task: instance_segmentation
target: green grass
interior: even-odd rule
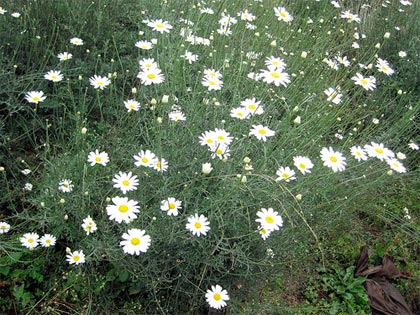
[[[419,201],[419,151],[409,148],[410,142],[420,144],[418,34],[420,26],[415,23],[419,5],[403,6],[397,1],[385,6],[378,0],[367,6],[356,0],[337,8],[327,1],[286,1],[282,3],[294,18],[290,24],[276,18],[271,1],[166,1],[157,7],[154,1],[95,1],[87,3],[73,1],[3,1],[2,8],[8,11],[0,16],[0,114],[0,221],[11,225],[10,231],[0,235],[0,294],[1,314],[213,314],[343,314],[355,305],[322,284],[332,277],[340,287],[343,273],[352,265],[362,245],[370,245],[373,265],[386,253],[396,258],[399,266],[411,276],[396,284],[414,311],[419,311],[418,299]],[[395,153],[404,152],[406,172],[390,171],[390,165],[373,157],[359,163],[350,153],[351,146],[381,143]],[[270,56],[283,58],[291,83],[279,86],[248,78],[248,74],[266,69],[265,60]],[[200,134],[217,128],[227,130],[233,138],[228,159],[212,158],[207,146],[200,145]],[[133,222],[120,224],[109,219],[106,209],[117,196],[137,201],[140,211]],[[152,238],[150,247],[138,256],[128,255],[120,245],[122,235],[132,228],[142,229]],[[284,225],[264,241],[258,232],[257,213],[262,208],[274,208],[283,219]],[[165,78],[161,84],[145,85],[137,78],[143,58],[154,58]],[[169,162],[166,173],[134,164],[133,155],[147,149]],[[20,242],[23,233],[52,234],[58,239],[54,248],[26,249]],[[262,102],[264,112],[241,121],[230,116],[231,110],[250,97]],[[206,291],[218,283],[231,296],[224,310],[216,311],[205,302]],[[323,164],[319,152],[328,146],[343,154],[347,164],[342,172],[334,172]],[[206,236],[194,237],[185,227],[188,217],[196,213],[206,215],[211,226]],[[124,194],[111,181],[118,172],[132,172],[139,181],[138,189]],[[205,69],[214,69],[222,73],[223,88],[209,91],[202,83]],[[169,216],[159,208],[161,201],[172,196],[183,202],[178,216]],[[358,73],[376,78],[376,89],[368,92],[351,79]],[[88,164],[88,154],[97,149],[108,153],[110,160],[106,166]],[[293,164],[294,156],[308,156],[314,165],[310,173],[303,175]],[[276,132],[264,142],[249,134],[252,126],[261,124]],[[228,37],[216,32],[223,14],[237,18]],[[163,19],[173,26],[169,33],[158,33],[145,24],[146,20]],[[71,266],[65,259],[69,251],[83,250],[87,262]],[[295,170],[297,180],[277,181],[276,170],[287,166]],[[88,79],[94,75],[108,77],[112,83],[102,90],[93,88]],[[324,60],[346,56],[352,65],[332,70]],[[179,34],[187,26],[192,34],[209,40],[209,45],[195,44]],[[246,8],[256,16],[254,31],[236,14]],[[29,91],[43,91],[47,98],[35,105],[24,99]],[[376,70],[377,58],[387,60],[395,73],[389,76]],[[87,236],[81,225],[89,214],[97,224],[97,231]],[[338,105],[327,100],[326,88],[333,88],[344,95]],[[65,79],[57,83],[43,78],[49,70],[60,70]],[[361,17],[361,23],[349,22],[340,16],[346,9]],[[139,111],[128,112],[123,103],[131,98],[141,103]],[[186,121],[171,121],[168,115],[176,108],[185,113]],[[138,40],[157,40],[150,51],[135,47]],[[57,189],[64,178],[75,184],[71,192],[65,193]],[[191,64],[181,56],[188,50],[199,57]],[[58,53],[70,52],[74,58],[59,62]],[[212,163],[212,173],[202,174],[202,163]],[[82,38],[85,43],[80,47],[69,43],[72,37]],[[354,298],[361,298],[362,290],[354,290]],[[33,185],[30,191],[22,189],[27,182]],[[200,13],[207,6],[214,14]],[[21,174],[23,169],[31,169],[30,175]],[[399,51],[406,51],[407,57],[399,57]],[[358,314],[370,311],[366,305]],[[248,53],[260,54],[253,60]]]

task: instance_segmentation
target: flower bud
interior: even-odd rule
[[[203,163],[202,166],[202,173],[206,175],[208,175],[213,169],[212,165],[210,164],[212,163]]]
[[[168,103],[169,101],[169,95],[163,95],[161,102],[164,104]]]

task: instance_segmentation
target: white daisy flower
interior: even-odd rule
[[[138,182],[137,176],[136,175],[132,175],[132,172],[126,173],[124,173],[120,171],[118,175],[117,173],[112,180],[114,183],[113,187],[121,190],[123,194],[125,194],[129,191],[132,191],[137,190]]]
[[[58,189],[63,192],[68,193],[72,191],[74,186],[72,183],[72,181],[67,179],[65,179],[61,181],[60,180]]]
[[[145,234],[146,232],[142,230],[134,228],[129,230],[122,235],[123,240],[119,243],[123,248],[124,253],[132,255],[141,255],[139,254],[147,252],[151,242],[150,236]]]
[[[230,300],[229,299],[229,296],[226,290],[225,290],[219,285],[215,285],[217,286],[211,286],[211,290],[207,290],[207,292],[205,295],[206,300],[210,307],[217,309],[221,309],[227,305],[226,301]]]
[[[104,166],[109,162],[109,158],[108,153],[104,152],[105,151],[99,152],[97,148],[94,152],[90,152],[87,159],[91,166],[93,166],[97,164]]]
[[[166,213],[170,216],[176,216],[179,214],[178,209],[179,211],[182,207],[182,201],[176,199],[172,197],[167,198],[169,199],[163,200],[161,201],[160,205],[160,209],[163,211],[168,212]]]
[[[56,241],[56,237],[50,234],[45,234],[40,238],[39,242],[42,247],[51,247],[55,245]]]
[[[342,154],[342,153],[334,151],[332,147],[326,148],[324,147],[321,151],[321,158],[324,163],[322,164],[332,169],[334,171],[332,172],[337,172],[344,171],[346,167],[346,159]]]
[[[283,221],[282,217],[278,214],[279,213],[272,208],[265,209],[267,208],[261,208],[261,210],[257,212],[257,217],[258,217],[255,221],[259,223],[261,226],[263,228],[270,231],[279,230],[283,225]]]
[[[301,156],[297,156],[293,158],[293,161],[295,166],[302,174],[311,173],[311,169],[313,168],[313,164],[309,158],[307,157]]]
[[[77,265],[81,264],[85,262],[85,256],[82,250],[78,251],[71,252],[66,255],[66,259],[69,264],[73,264]]]
[[[133,220],[137,218],[136,212],[137,214],[139,211],[139,206],[137,206],[138,202],[133,200],[129,200],[128,198],[124,197],[114,197],[112,199],[113,205],[107,205],[106,210],[110,220],[114,220],[119,223],[126,222],[124,223],[129,223]]]
[[[281,167],[277,170],[276,175],[278,176],[276,179],[277,182],[282,181],[289,182],[296,179],[294,170],[293,170],[288,167]]]
[[[188,223],[186,224],[186,228],[194,235],[200,237],[198,236],[203,235],[205,236],[210,229],[208,219],[203,215],[198,216],[198,214],[194,214],[188,218]]]
[[[140,166],[150,167],[154,167],[158,161],[158,159],[154,153],[153,153],[149,150],[141,150],[138,154],[133,156],[133,157],[135,160],[135,166],[139,167]]]
[[[267,141],[267,138],[275,135],[275,131],[274,131],[270,129],[266,126],[260,125],[252,125],[252,129],[250,130],[249,135],[251,135],[255,136],[258,140]]]
[[[21,245],[32,250],[38,246],[39,244],[39,235],[36,233],[25,233],[20,239]]]

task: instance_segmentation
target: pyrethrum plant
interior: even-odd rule
[[[274,7],[270,4],[217,2],[191,5],[177,2],[162,4],[162,11],[145,2],[132,1],[130,10],[124,1],[91,3],[84,8],[75,1],[47,4],[31,1],[21,8],[10,3],[1,26],[7,49],[2,61],[9,84],[1,96],[7,116],[1,120],[15,134],[23,134],[22,151],[29,145],[33,162],[12,160],[14,136],[4,151],[9,158],[2,170],[8,197],[1,199],[6,209],[0,229],[9,246],[2,248],[1,255],[6,262],[13,252],[26,249],[36,260],[53,251],[58,268],[51,273],[49,281],[62,291],[64,300],[88,299],[97,312],[104,311],[116,302],[120,308],[135,301],[145,314],[193,314],[211,308],[237,311],[242,303],[241,297],[256,279],[269,279],[271,271],[295,264],[312,251],[318,254],[310,263],[326,264],[322,242],[334,226],[349,230],[348,224],[357,214],[354,203],[370,208],[362,199],[385,187],[389,190],[411,176],[418,139],[405,129],[419,129],[412,117],[418,114],[420,106],[405,104],[404,92],[398,93],[392,77],[396,71],[381,52],[381,42],[389,36],[366,39],[357,13],[336,3],[305,2]],[[335,299],[356,310],[349,296],[361,293],[340,274],[328,289],[336,292]],[[20,305],[26,310],[46,306],[53,295],[47,294],[41,302],[30,300]],[[390,113],[382,104],[402,103]],[[63,283],[57,283],[66,268],[71,268]],[[23,63],[35,55],[39,56],[35,63]],[[80,14],[73,23],[67,17]],[[16,30],[17,37],[10,36],[10,29]]]

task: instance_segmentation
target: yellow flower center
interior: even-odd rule
[[[238,112],[237,115],[238,117],[242,117],[245,115],[241,112]]]
[[[152,73],[149,73],[147,76],[148,79],[155,79],[156,77],[156,75]]]
[[[56,75],[52,75],[51,78],[53,79],[57,79],[57,76]]]
[[[129,186],[130,184],[129,180],[126,179],[122,181],[122,184],[125,186]]]
[[[259,132],[258,133],[263,135],[266,134],[266,130],[262,129],[261,129],[257,131]]]
[[[277,79],[280,78],[280,74],[277,72],[273,71],[269,74],[271,74],[271,76]]]
[[[73,260],[76,262],[80,260],[80,256],[76,255],[74,257],[73,255]]]
[[[132,238],[130,242],[131,242],[132,245],[136,246],[140,244],[140,239],[136,237],[135,237],[133,238]]]
[[[329,158],[331,162],[335,163],[339,160],[334,156],[332,156]]]
[[[218,301],[221,300],[221,295],[219,293],[215,293],[213,297],[214,299],[214,300]]]
[[[129,209],[129,207],[127,205],[123,204],[122,206],[121,204],[118,208],[119,211],[123,213],[127,212]]]
[[[299,168],[304,169],[306,169],[306,165],[304,163],[300,163],[299,166]]]
[[[288,15],[284,12],[280,12],[280,16],[284,18],[288,17],[286,16]]]
[[[176,208],[176,205],[173,203],[169,203],[169,209],[171,209],[171,210]]]
[[[209,85],[213,85],[211,86],[216,85],[216,82],[211,80],[210,82],[209,80]]]
[[[209,139],[206,140],[206,142],[210,144],[213,143],[213,140],[209,138]]]
[[[217,139],[221,141],[222,141],[226,138],[224,136],[220,135],[216,137],[218,138]]]
[[[196,226],[194,227],[198,229],[201,228],[201,226],[202,226],[200,222],[195,222],[194,226]]]
[[[290,177],[291,176],[287,173],[284,173],[283,172],[282,177],[286,179]]]
[[[149,160],[145,157],[144,157],[140,160],[144,163],[149,163]]]
[[[364,79],[361,79],[360,81],[363,85],[367,85],[369,83],[368,80]]]
[[[95,161],[99,163],[99,161],[100,163],[102,159],[100,158],[102,157],[97,156],[96,158],[95,156]]]
[[[375,148],[375,152],[379,154],[384,154],[384,150],[378,147],[379,148]]]
[[[98,80],[97,85],[100,86],[104,85],[104,82],[103,81],[99,81]]]
[[[160,28],[160,29],[165,27],[164,24],[160,23],[158,23],[157,25],[156,23],[156,28]]]
[[[28,243],[33,243],[35,241],[31,238],[29,238],[28,241]]]
[[[254,104],[250,104],[248,107],[249,109],[254,110],[258,107]]]
[[[217,149],[215,153],[221,155],[223,152],[223,150],[219,149]]]
[[[63,185],[65,188],[69,188],[69,184],[68,183],[64,183]]]
[[[46,244],[50,244],[51,242],[52,241],[48,239],[46,240],[45,241]]]
[[[36,101],[40,101],[40,98],[38,97],[33,97],[33,101],[38,102]]]
[[[270,216],[266,216],[265,221],[266,219],[266,222],[270,224],[274,223],[274,218]]]

